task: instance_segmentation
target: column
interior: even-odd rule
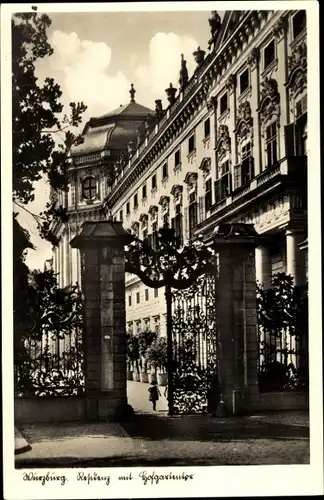
[[[304,254],[300,250],[298,245],[304,240],[303,234],[300,230],[287,228],[286,233],[286,249],[287,273],[293,277],[296,286],[304,285],[306,280],[305,275]]]
[[[269,249],[267,246],[260,246],[256,248],[255,253],[256,278],[256,280],[262,283],[265,289],[269,289],[271,286],[271,280],[272,274],[271,261]]]
[[[64,288],[65,284],[64,279],[64,267],[65,269],[64,262],[64,253],[65,255],[64,248],[64,232],[61,236],[60,245],[60,287],[63,288]]]
[[[71,247],[80,249],[81,255],[81,284],[85,299],[85,356],[86,416],[88,420],[105,420],[118,417],[124,411],[127,402],[126,391],[126,347],[125,272],[124,244],[128,235],[123,229],[120,222],[103,221],[84,223],[81,234],[71,240]]]

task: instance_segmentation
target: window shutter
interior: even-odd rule
[[[184,210],[184,239],[186,242],[189,238],[189,226],[188,207],[185,207]]]
[[[284,131],[285,133],[285,155],[286,157],[290,157],[295,156],[296,152],[295,135],[295,125],[296,124],[292,123],[286,126]]]
[[[198,224],[202,223],[204,221],[205,217],[205,201],[204,196],[200,196],[198,200],[199,205],[198,210]]]
[[[234,190],[238,188],[242,185],[242,179],[241,164],[234,166]]]

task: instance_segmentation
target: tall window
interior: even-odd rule
[[[209,211],[211,206],[212,206],[212,181],[213,180],[209,179],[205,182],[205,212]]]
[[[136,295],[136,301],[138,305],[140,302],[140,292],[137,292]]]
[[[193,135],[189,137],[188,142],[188,154],[192,153],[195,149],[195,136],[193,133]]]
[[[135,210],[138,206],[138,196],[136,193],[134,196],[134,208]]]
[[[228,108],[228,97],[226,92],[220,99],[220,114],[223,114]]]
[[[162,179],[164,179],[168,177],[168,165],[166,162],[162,167]]]
[[[229,161],[225,161],[220,167],[220,176],[215,183],[215,202],[218,203],[229,195],[231,191],[231,175],[229,169]]]
[[[130,213],[130,204],[131,203],[127,202],[126,207],[126,214],[129,215]]]
[[[145,301],[148,301],[149,299],[149,290],[147,289],[145,289]]]
[[[266,128],[266,146],[267,162],[267,166],[269,167],[277,163],[277,124],[278,123],[274,122]]]
[[[143,185],[142,190],[142,199],[146,199],[147,195],[147,190],[146,185],[147,184]]]
[[[130,294],[128,297],[128,305],[131,306],[132,304],[132,297]]]
[[[240,76],[240,93],[242,94],[249,86],[249,72],[248,68],[242,72]]]
[[[85,178],[82,185],[82,189],[83,197],[86,199],[91,199],[95,198],[97,191],[96,183],[96,179],[93,177],[89,177]]]
[[[254,175],[254,165],[251,148],[251,143],[249,142],[242,147],[241,154],[242,183],[243,185],[249,182],[253,179]]]
[[[293,38],[295,39],[306,27],[306,12],[305,10],[301,10],[295,14],[293,18],[292,25],[293,23]]]
[[[156,189],[157,185],[157,182],[156,175],[155,173],[152,177],[151,184],[152,182],[152,190]]]
[[[204,137],[205,139],[209,137],[210,135],[210,119],[209,117],[206,121],[205,119],[204,126]]]
[[[264,51],[264,68],[267,68],[275,59],[275,43],[273,39],[265,48]]]
[[[158,288],[154,288],[154,298],[157,298],[158,296]]]
[[[119,218],[122,223],[123,221],[123,210],[120,210],[119,214]]]
[[[152,245],[154,249],[157,245],[158,239],[158,234],[157,223],[156,221],[152,223]]]
[[[189,196],[189,238],[191,239],[193,236],[193,231],[197,224],[197,212],[198,208],[197,207],[196,192],[192,192]]]
[[[182,219],[181,206],[180,204],[176,204],[175,209],[175,216],[173,220],[173,227],[177,235],[180,239],[181,243],[182,241]]]

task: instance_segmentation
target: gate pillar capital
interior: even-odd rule
[[[127,403],[126,390],[126,338],[125,315],[125,266],[124,245],[131,241],[131,237],[125,231],[120,222],[106,221],[85,222],[82,227],[81,233],[71,240],[70,245],[80,250],[81,260],[81,284],[85,302],[84,346],[85,368],[86,414],[87,420],[107,420],[118,414]]]

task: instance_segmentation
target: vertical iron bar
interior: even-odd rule
[[[169,413],[168,411],[169,416],[173,416],[174,411],[173,404],[173,363],[172,340],[172,294],[170,285],[167,284],[165,290],[166,303],[167,325],[167,340],[168,370],[168,399]]]

